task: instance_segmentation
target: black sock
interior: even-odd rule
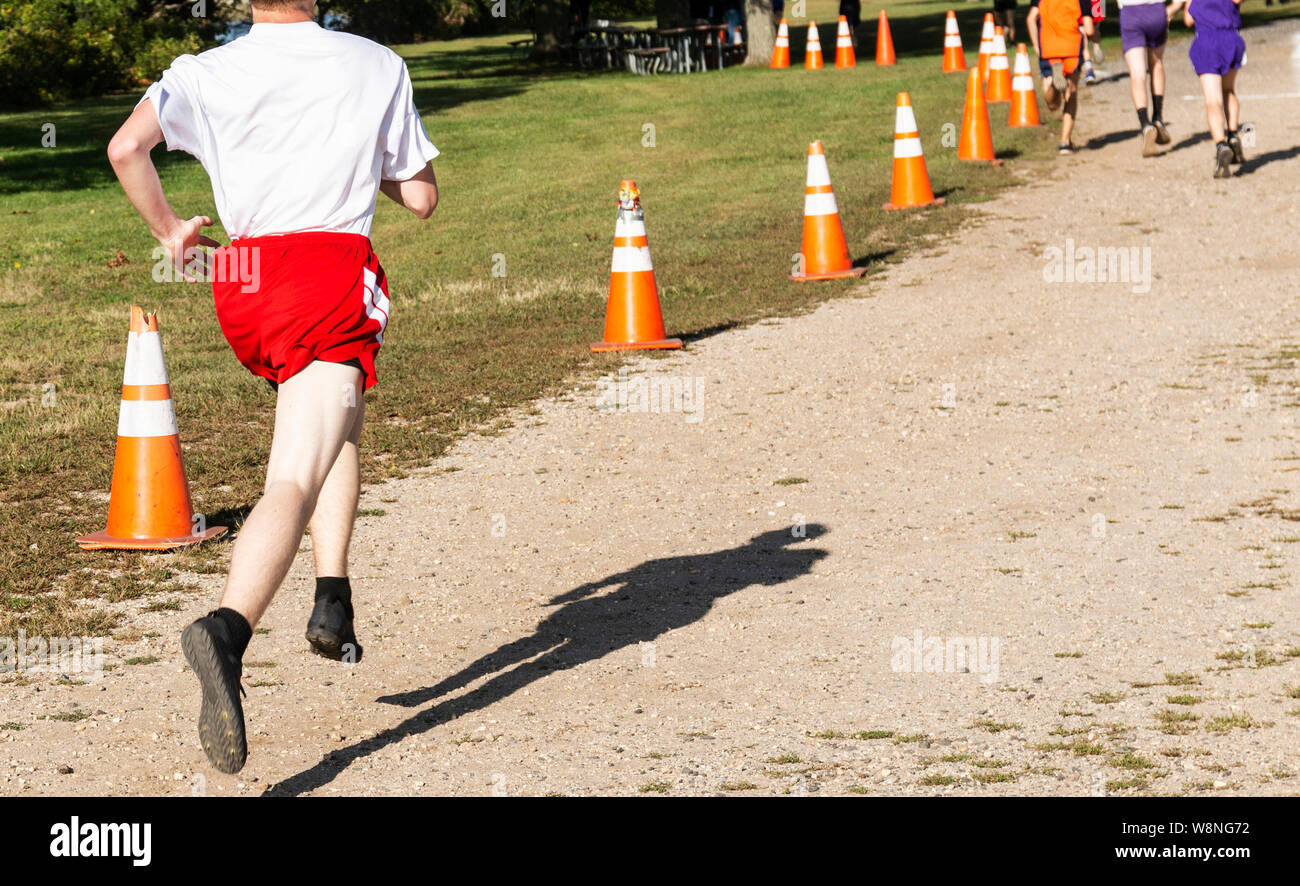
[[[222,607],[213,612],[212,616],[223,623],[227,628],[231,637],[234,650],[241,661],[251,639],[252,629],[247,620],[239,613],[233,609]]]
[[[1234,129],[1227,129],[1226,133],[1228,140],[1232,140],[1238,136],[1238,131]]]
[[[1151,116],[1154,121],[1159,121],[1163,122],[1163,118],[1162,113],[1164,96],[1152,94],[1152,112]]]
[[[1140,108],[1136,111],[1141,130],[1145,130],[1150,124],[1148,113],[1146,108]]]
[[[343,603],[347,617],[352,618],[354,614],[351,602],[351,589],[348,577],[317,577],[316,582],[315,600],[319,601],[323,599],[339,601]]]

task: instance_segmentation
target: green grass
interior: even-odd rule
[[[672,785],[668,782],[661,782],[652,782],[642,785],[638,788],[638,792],[643,793],[667,793],[670,789]]]
[[[1235,728],[1247,729],[1258,727],[1260,724],[1252,719],[1248,714],[1232,714],[1207,718],[1205,725],[1206,730],[1213,732],[1227,732]]]
[[[728,792],[740,792],[754,790],[758,789],[758,785],[747,781],[742,781],[738,782],[727,782],[720,785],[720,790]]]
[[[927,0],[893,9],[898,66],[814,72],[739,68],[701,75],[636,78],[625,74],[543,70],[528,66],[501,36],[397,47],[409,62],[417,104],[442,155],[435,163],[443,200],[433,219],[423,224],[384,200],[377,212],[372,236],[389,277],[395,315],[379,363],[382,383],[369,394],[363,474],[368,483],[400,475],[440,454],[469,429],[494,427],[506,410],[559,389],[575,373],[608,372],[618,358],[593,358],[586,347],[602,330],[618,181],[635,178],[641,190],[669,333],[692,339],[771,315],[791,314],[854,290],[851,283],[796,284],[785,279],[799,246],[806,149],[812,138],[824,141],[851,253],[858,262],[877,270],[933,235],[950,234],[968,218],[967,205],[988,200],[1013,182],[1017,161],[1048,156],[1055,137],[1050,128],[1008,130],[998,106],[991,115],[995,145],[1007,166],[960,163],[939,137],[944,124],[960,124],[965,77],[939,74],[943,3]],[[195,509],[212,525],[238,525],[261,491],[274,396],[235,362],[217,326],[207,286],[152,282],[153,242],[114,181],[103,150],[138,96],[131,94],[0,116],[0,519],[7,531],[0,555],[0,634],[105,635],[120,618],[84,602],[132,600],[181,590],[147,569],[209,573],[223,570],[232,538],[174,554],[78,551],[70,540],[104,526],[129,304],[158,308]],[[887,214],[895,99],[901,89],[911,93],[934,189],[949,202],[939,210]],[[182,215],[216,214],[207,177],[191,157],[158,149],[155,156],[167,194]],[[959,10],[972,56],[980,11]],[[57,148],[40,148],[41,125],[57,124]],[[809,15],[834,21],[830,0],[813,0]],[[507,277],[491,276],[495,253],[505,254]],[[644,123],[655,125],[656,147],[642,147]],[[52,384],[54,405],[41,405]],[[802,46],[798,21],[791,44]]]
[[[1012,723],[999,722],[988,719],[978,719],[973,724],[972,728],[981,728],[990,733],[996,734],[996,733],[1008,730],[1016,730],[1021,728],[1020,724]]]

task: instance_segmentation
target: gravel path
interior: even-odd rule
[[[1257,143],[1239,177],[1214,182],[1197,88],[1182,43],[1170,47],[1169,112],[1176,144],[1164,157],[1142,161],[1124,78],[1087,90],[1076,139],[1094,148],[1026,171],[1036,180],[990,204],[980,222],[811,314],[716,335],[672,356],[631,363],[628,389],[653,378],[696,395],[668,413],[600,408],[608,386],[586,384],[522,414],[504,434],[466,439],[428,472],[366,490],[354,557],[365,661],[350,668],[308,655],[302,636],[312,581],[303,555],[248,653],[250,764],[234,778],[210,770],[196,741],[197,693],[177,647],[180,627],[212,605],[218,577],[199,575],[182,611],[142,614],[111,660],[145,657],[85,686],[18,680],[7,687],[0,793],[325,794],[856,793],[1097,794],[1102,792],[1296,794],[1300,780],[1300,660],[1300,616],[1291,575],[1300,540],[1300,449],[1296,442],[1300,326],[1294,316],[1300,123],[1292,97],[1300,86],[1300,28],[1291,21],[1249,32],[1243,117],[1255,123]],[[1150,282],[1044,282],[1047,249],[1069,247],[1137,248]],[[968,637],[978,654],[968,661],[943,653]]]

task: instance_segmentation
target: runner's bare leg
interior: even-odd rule
[[[363,402],[357,412],[353,429],[344,443],[321,489],[309,524],[311,533],[316,576],[321,577],[346,577],[348,573],[348,553],[359,496],[359,440],[364,419]],[[360,403],[361,393],[359,388],[355,395]]]
[[[1217,74],[1203,74],[1199,76],[1205,100],[1207,122],[1213,142],[1217,144],[1226,138],[1225,129],[1225,123],[1223,77]]]
[[[316,507],[318,496],[349,437],[358,432],[362,398],[342,395],[350,385],[360,392],[364,374],[354,367],[317,361],[279,386],[275,426],[264,494],[239,531],[221,605],[239,612],[254,627],[270,603],[293,562],[305,528]],[[355,512],[345,514],[350,524]]]

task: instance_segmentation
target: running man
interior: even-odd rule
[[[1191,0],[1184,14],[1184,23],[1189,27],[1195,27],[1196,35],[1189,49],[1189,57],[1201,83],[1206,105],[1207,121],[1215,147],[1214,179],[1232,176],[1230,165],[1244,163],[1244,152],[1238,131],[1240,112],[1235,86],[1238,71],[1245,63],[1245,43],[1239,32],[1241,25],[1239,7],[1241,0]],[[1183,7],[1185,0],[1174,0],[1167,9],[1168,21],[1172,20],[1177,11]]]
[[[1099,41],[1101,24],[1106,20],[1105,0],[1090,0],[1091,16],[1093,20],[1093,31],[1085,37],[1083,45],[1083,82],[1088,86],[1094,85],[1097,81],[1097,70],[1093,67],[1094,60],[1098,65],[1104,62],[1104,52]],[[1106,71],[1101,71],[1101,75],[1106,75]]]
[[[1033,0],[1027,19],[1027,26],[1037,54],[1043,79],[1044,100],[1050,111],[1062,110],[1062,126],[1058,152],[1065,156],[1076,151],[1071,139],[1078,108],[1078,89],[1083,57],[1083,42],[1094,34],[1091,16],[1083,14],[1079,0]]]
[[[1168,21],[1163,0],[1118,0],[1121,38],[1124,57],[1130,76],[1131,97],[1140,125],[1142,157],[1151,157],[1158,153],[1157,145],[1168,145],[1171,140],[1163,115],[1165,84],[1163,53],[1167,38]],[[1150,111],[1148,116],[1147,86],[1148,72],[1150,77]]]
[[[201,231],[213,222],[207,216],[179,217],[164,195],[149,151],[160,143],[196,156],[210,175],[217,211],[239,257],[261,271],[259,291],[243,293],[238,282],[213,282],[216,313],[224,334],[243,366],[278,387],[275,424],[263,496],[248,516],[237,537],[219,609],[187,626],[181,637],[182,650],[201,684],[200,742],[215,768],[230,774],[243,768],[247,752],[240,688],[242,658],[255,628],[292,564],[305,528],[310,524],[317,579],[315,605],[306,631],[313,650],[333,658],[358,660],[347,558],[359,492],[358,445],[363,423],[363,391],[376,383],[375,363],[388,313],[387,282],[368,238],[379,191],[423,219],[433,212],[439,195],[430,162],[437,154],[414,107],[411,82],[403,60],[386,48],[354,35],[323,30],[312,20],[316,0],[252,0],[252,27],[246,36],[198,55],[181,55],[147,93],[109,144],[108,155],[127,196],[179,267],[198,245],[218,245]]]

